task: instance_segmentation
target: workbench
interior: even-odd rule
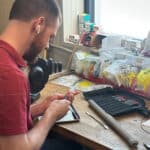
[[[59,134],[76,141],[92,149],[93,150],[103,150],[107,149],[120,150],[129,150],[131,149],[128,145],[115,131],[110,128],[107,130],[102,126],[94,120],[88,116],[85,112],[89,112],[91,114],[96,118],[99,120],[101,120],[93,110],[89,107],[88,103],[84,98],[81,92],[79,95],[75,96],[75,100],[74,100],[73,104],[80,116],[80,122],[57,124],[54,126],[53,131]],[[141,127],[141,121],[142,123],[144,117],[137,113],[131,113],[133,114],[125,115],[120,117],[116,117],[117,120],[123,129],[126,131],[139,142],[137,150],[143,150],[145,149],[143,145],[143,143],[145,143],[150,144],[150,134],[146,133]],[[64,86],[55,84],[50,82],[48,82],[45,87],[41,92],[41,97],[43,98],[49,95],[53,95],[55,93],[62,93],[62,94],[66,93],[69,89],[69,88]],[[149,108],[150,110],[150,101],[147,101],[146,104]]]

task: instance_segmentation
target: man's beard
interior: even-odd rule
[[[29,64],[35,63],[33,62],[37,59],[36,58],[38,55],[42,50],[42,48],[38,47],[37,47],[35,43],[32,43],[29,49],[23,56],[23,57],[28,63]]]

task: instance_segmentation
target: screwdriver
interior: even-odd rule
[[[106,125],[102,122],[99,120],[98,120],[88,112],[85,112],[86,114],[97,122],[105,129],[107,129],[105,130],[109,129],[107,125]]]

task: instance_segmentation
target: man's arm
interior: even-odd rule
[[[67,92],[64,96],[64,94],[57,93],[51,96],[49,96],[42,100],[39,100],[31,105],[30,108],[31,113],[33,118],[43,114],[43,111],[44,113],[50,103],[55,100],[61,100],[65,98],[71,102],[73,101],[75,95],[79,94],[79,91],[71,91]]]
[[[66,95],[57,93],[51,96],[47,96],[46,98],[37,100],[35,103],[31,104],[30,108],[31,114],[33,118],[39,116],[39,115],[43,115],[43,114],[48,107],[52,101],[56,100],[60,100],[64,99],[65,96]]]
[[[58,101],[60,100],[56,100],[52,102],[46,111],[41,121],[38,122],[33,129],[31,129],[28,133],[24,134],[17,135],[11,136],[0,136],[0,150],[35,150],[39,150],[43,143],[47,135],[49,130],[51,129],[55,122],[55,121],[61,117],[68,111],[70,103],[68,100],[64,100]]]

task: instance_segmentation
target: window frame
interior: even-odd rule
[[[90,14],[91,16],[91,22],[95,22],[95,0],[84,0],[84,12]]]

